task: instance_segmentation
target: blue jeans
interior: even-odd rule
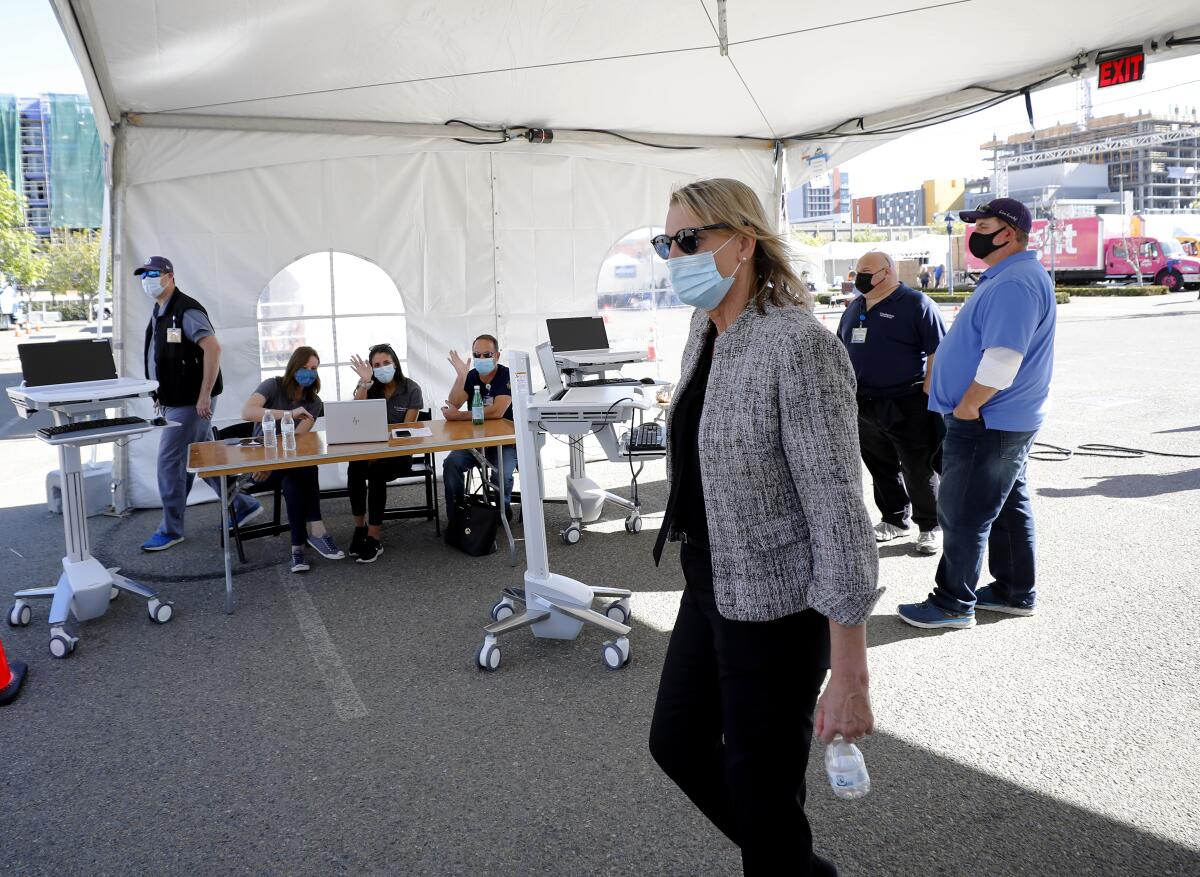
[[[1034,523],[1026,478],[1027,458],[1037,431],[1014,432],[986,428],[984,421],[963,421],[947,415],[937,512],[943,532],[943,548],[931,600],[942,609],[960,614],[974,608],[985,546],[989,555],[989,566],[997,595],[1012,604],[1032,606],[1035,600],[1035,540]]]
[[[187,472],[188,448],[191,443],[213,441],[212,422],[197,413],[195,406],[163,407],[162,416],[180,426],[162,429],[158,457],[157,479],[164,514],[156,532],[171,537],[183,537],[186,500],[195,478],[194,474]],[[234,509],[239,515],[253,507],[256,501],[244,495],[235,498]],[[220,479],[215,477],[204,479],[220,498]]]
[[[450,452],[443,464],[443,479],[447,513],[448,515],[465,493],[465,474],[479,464],[471,452],[463,450]],[[513,486],[514,473],[517,466],[517,453],[515,447],[510,446],[503,449],[504,490],[506,507],[510,504]],[[485,449],[485,455],[491,466],[497,466],[498,447]]]

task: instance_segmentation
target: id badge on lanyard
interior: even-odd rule
[[[174,317],[172,317],[172,326],[166,330],[166,339],[167,343],[177,344],[182,342],[182,330],[173,324],[176,322]]]
[[[860,326],[851,330],[851,343],[856,344],[860,344],[865,343],[867,336],[867,328],[863,324],[866,319],[866,314],[860,314],[858,318],[860,322]]]

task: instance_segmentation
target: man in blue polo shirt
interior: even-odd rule
[[[1056,319],[1056,300],[1047,272],[1027,246],[1032,220],[1028,209],[1015,199],[999,198],[959,215],[965,222],[976,223],[966,242],[971,253],[989,265],[940,346],[931,381],[930,408],[944,415],[946,424],[938,511],[945,538],[933,593],[923,602],[899,606],[901,620],[923,628],[972,628],[976,609],[1026,616],[1033,614],[1035,603],[1035,531],[1026,476],[1028,453],[1047,412]],[[993,583],[976,591],[986,546]]]
[[[938,478],[934,461],[941,441],[941,418],[927,409],[928,371],[946,329],[938,308],[928,296],[901,283],[894,260],[883,252],[871,251],[858,260],[855,286],[861,294],[852,300],[840,320],[838,334],[847,349],[857,380],[858,422],[861,456],[872,478],[874,499],[883,519],[875,527],[876,542],[886,542],[912,534],[909,517],[918,527],[917,552],[936,555],[942,542],[937,517]]]

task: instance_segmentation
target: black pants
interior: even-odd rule
[[[381,526],[386,505],[388,483],[395,479],[412,475],[412,457],[397,457],[363,461],[349,462],[347,474],[348,488],[353,516],[361,516],[366,512],[368,525]]]
[[[909,515],[922,532],[937,529],[937,493],[939,484],[940,450],[944,429],[940,416],[929,412],[925,394],[919,391],[907,396],[883,399],[860,399],[858,423],[862,458],[872,478],[874,499],[884,521],[899,527],[905,526]]]
[[[666,656],[652,722],[649,745],[655,761],[715,826],[741,848],[745,875],[836,875],[836,868],[812,853],[811,831],[803,810],[805,782],[816,700],[829,663],[828,621],[812,609],[769,622],[731,621],[720,615],[714,601],[711,558],[707,550],[684,544],[681,556],[686,585]]]
[[[308,536],[307,523],[322,520],[320,508],[320,492],[317,466],[273,471],[267,481],[256,484],[259,490],[273,490],[277,487],[281,487],[285,502],[292,546],[305,545]]]

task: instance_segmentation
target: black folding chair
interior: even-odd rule
[[[288,529],[287,524],[282,521],[282,489],[279,485],[272,488],[259,484],[246,476],[239,476],[232,484],[227,496],[228,502],[228,515],[239,559],[243,563],[247,562],[243,542],[247,539],[276,535]],[[235,499],[240,494],[253,495],[264,494],[268,492],[273,493],[273,516],[271,521],[242,527],[238,524],[235,512]],[[215,440],[241,439],[253,437],[256,424],[252,422],[241,422],[222,428],[213,427],[213,435]],[[221,538],[222,549],[227,535],[222,527]]]

